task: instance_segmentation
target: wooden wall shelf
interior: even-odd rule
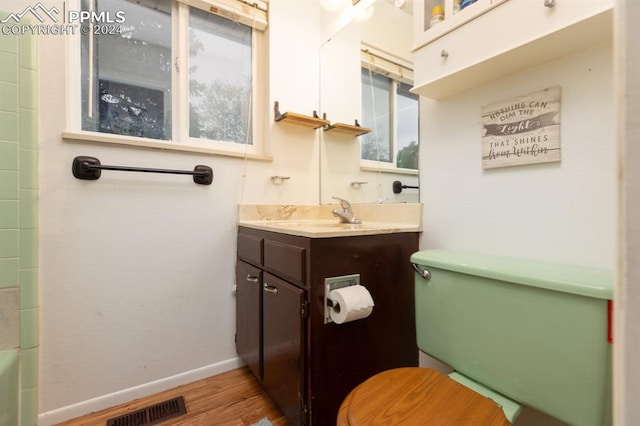
[[[302,126],[309,127],[316,129],[330,124],[330,121],[325,119],[319,118],[317,112],[313,110],[313,115],[311,116],[290,112],[280,113],[279,108],[279,104],[277,100],[274,105],[274,118],[276,122],[281,122],[281,121]]]
[[[340,133],[353,135],[358,136],[372,132],[372,129],[360,126],[359,124],[353,125],[341,123],[334,123],[324,128],[325,131],[334,131]]]

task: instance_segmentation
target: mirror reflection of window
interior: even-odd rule
[[[362,136],[361,141],[362,146],[361,159],[383,163],[387,163],[392,168],[418,170],[418,131],[419,103],[417,95],[410,93],[411,85],[394,77],[393,73],[387,72],[383,75],[365,66],[361,70],[362,82],[362,126],[374,129],[372,133]]]
[[[410,92],[411,85],[404,83],[398,83],[396,91],[396,115],[397,119],[396,144],[396,166],[399,168],[418,169],[418,147],[419,127],[418,123],[419,111],[419,96]]]
[[[375,130],[371,133],[364,135],[362,141],[362,159],[385,162],[393,161],[389,153],[393,152],[393,147],[391,130],[393,126],[392,101],[391,92],[393,80],[362,67],[362,126]]]

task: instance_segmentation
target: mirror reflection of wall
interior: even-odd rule
[[[412,18],[409,4],[402,9],[397,8],[394,0],[376,0],[364,21],[355,19],[322,45],[320,51],[320,108],[332,123],[354,124],[355,119],[364,127],[371,128],[372,132],[358,137],[325,130],[321,135],[320,198],[322,203],[333,203],[332,196],[338,196],[356,203],[369,203],[379,201],[388,203],[419,202],[419,189],[405,188],[399,194],[393,191],[393,181],[400,181],[403,186],[418,187],[417,153],[418,145],[418,97],[408,91],[413,86],[412,61]]]

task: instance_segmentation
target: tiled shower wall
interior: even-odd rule
[[[38,251],[38,104],[37,55],[35,38],[29,34],[18,36],[0,34],[0,351],[12,349],[17,350],[20,356],[20,374],[14,390],[20,393],[20,426],[33,426],[37,424],[39,345]],[[7,15],[0,12],[0,21]]]

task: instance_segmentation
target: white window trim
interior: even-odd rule
[[[411,64],[404,60],[367,44],[363,43],[361,49],[361,66],[381,75],[400,82],[413,85],[413,71],[411,68]],[[391,162],[360,159],[360,169],[363,171],[370,171],[411,175],[418,175],[420,170],[414,169],[400,168],[395,165],[397,160],[397,122],[395,115],[397,110],[395,90],[391,94],[390,105],[390,109],[394,114],[394,118],[392,121],[393,149]]]
[[[177,151],[183,151],[267,161],[272,161],[268,138],[268,129],[269,113],[267,91],[257,88],[268,88],[267,73],[267,51],[268,39],[265,31],[253,31],[252,86],[252,128],[253,144],[242,144],[190,137],[188,126],[189,120],[188,79],[181,76],[181,70],[188,70],[188,24],[189,20],[188,3],[206,3],[208,11],[216,5],[244,2],[240,0],[181,0],[172,2],[172,51],[173,57],[172,88],[172,134],[170,140],[164,140],[81,130],[81,49],[79,32],[67,38],[65,51],[66,79],[66,92],[69,97],[66,100],[66,131],[62,132],[63,140],[73,142],[87,141]],[[70,10],[79,10],[81,3],[77,0],[70,0],[68,6]],[[266,8],[266,3],[256,0],[256,7],[251,7],[250,11],[260,10],[260,5]]]
[[[367,160],[361,159],[360,168],[361,171],[377,172],[398,174],[409,175],[419,175],[419,170],[415,169],[399,168],[390,163],[374,161],[375,160]]]

